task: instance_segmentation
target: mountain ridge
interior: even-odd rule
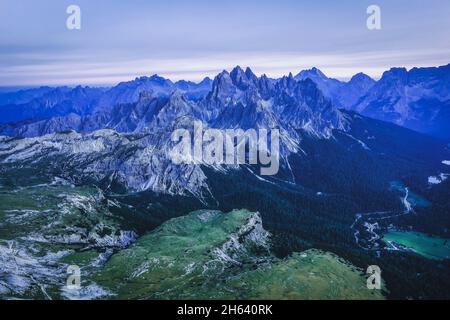
[[[16,136],[37,136],[48,133],[67,130],[86,132],[105,128],[116,128],[120,131],[130,132],[150,125],[150,119],[135,125],[136,117],[143,117],[142,112],[126,110],[135,108],[137,104],[143,105],[140,95],[145,91],[154,100],[153,104],[163,104],[175,91],[180,90],[190,103],[198,105],[197,109],[202,110],[200,118],[207,122],[214,121],[230,105],[258,107],[251,113],[255,114],[261,104],[270,105],[272,110],[278,118],[292,118],[297,112],[297,120],[290,123],[299,126],[319,118],[320,114],[313,108],[306,108],[304,119],[300,119],[297,108],[305,108],[305,101],[299,101],[299,95],[293,94],[298,83],[309,79],[316,84],[324,97],[330,101],[334,108],[342,108],[356,111],[370,117],[394,123],[425,133],[446,139],[450,137],[446,124],[450,113],[450,65],[433,68],[414,68],[408,71],[404,68],[393,68],[385,72],[380,80],[376,81],[363,73],[357,73],[347,82],[329,78],[317,68],[302,71],[295,76],[291,74],[277,79],[269,79],[266,75],[256,76],[249,67],[243,68],[237,66],[229,72],[225,70],[220,73],[212,80],[207,77],[197,83],[182,80],[175,82],[156,75],[148,77],[140,77],[128,82],[122,82],[112,88],[68,87],[51,88],[47,87],[18,91],[16,100],[13,93],[0,94],[0,101],[19,101],[21,104],[0,105],[0,134]],[[327,114],[328,119],[335,118],[329,125],[333,127],[342,127],[335,115]],[[230,119],[237,117],[238,110],[226,110]],[[324,128],[316,129],[322,125],[316,123],[311,130],[323,134]],[[245,127],[256,119],[242,122]],[[117,119],[120,114],[129,119]]]

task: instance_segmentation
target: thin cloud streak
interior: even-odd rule
[[[113,85],[119,82],[128,81],[136,77],[158,74],[175,81],[180,79],[195,81],[201,81],[205,76],[213,77],[224,68],[228,70],[238,65],[251,67],[256,74],[265,74],[275,78],[292,73],[297,73],[301,70],[313,67],[318,67],[329,76],[341,79],[347,79],[359,72],[363,72],[375,78],[379,78],[383,72],[392,67],[438,66],[449,63],[448,59],[450,52],[434,52],[430,49],[413,52],[394,51],[380,52],[364,52],[347,54],[343,53],[321,54],[279,53],[244,53],[164,59],[159,58],[147,59],[122,60],[118,59],[114,60],[94,63],[95,59],[87,55],[57,56],[43,55],[33,56],[40,61],[35,64],[22,64],[5,67],[0,72],[0,86],[7,86],[66,85]],[[25,55],[24,59],[29,61],[33,59]]]

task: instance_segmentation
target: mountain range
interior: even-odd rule
[[[355,74],[347,83],[328,77],[317,68],[302,71],[294,77],[289,76],[278,79],[271,79],[266,76],[257,77],[248,67],[244,72],[239,66],[229,73],[224,71],[213,80],[206,78],[199,83],[184,81],[173,82],[156,75],[149,77],[141,77],[131,81],[121,83],[111,88],[70,87],[45,87],[0,94],[0,133],[6,135],[38,136],[44,134],[70,129],[86,132],[105,127],[114,128],[118,121],[113,119],[114,115],[128,113],[128,117],[141,116],[135,109],[138,103],[142,109],[142,100],[146,99],[158,104],[164,104],[175,91],[182,92],[186,100],[213,113],[208,116],[217,117],[221,105],[227,104],[226,99],[231,99],[234,104],[238,103],[242,92],[247,91],[246,99],[259,98],[269,103],[275,103],[275,113],[280,111],[279,106],[289,102],[280,100],[286,98],[284,91],[292,90],[296,83],[309,79],[315,83],[325,98],[331,101],[334,107],[355,111],[366,116],[390,122],[443,139],[449,139],[450,133],[447,124],[450,118],[449,104],[450,96],[450,65],[428,68],[414,68],[408,71],[404,68],[393,68],[387,72],[377,81],[362,73]],[[123,120],[119,130],[128,132],[136,130],[131,123],[124,129]],[[238,108],[232,111],[237,117]],[[100,121],[101,125],[96,126],[92,124]],[[304,111],[295,109],[292,113]]]
[[[27,95],[33,99],[19,107],[21,120],[1,125],[0,162],[23,166],[44,163],[47,170],[76,184],[83,184],[93,180],[97,183],[111,185],[139,192],[150,191],[173,195],[192,195],[203,203],[215,202],[218,195],[212,192],[212,179],[208,179],[208,170],[231,173],[241,168],[231,165],[176,165],[171,160],[170,153],[174,145],[170,134],[180,127],[193,133],[195,122],[201,121],[205,128],[230,129],[277,129],[280,133],[280,172],[274,177],[258,177],[256,168],[246,168],[261,181],[271,182],[275,179],[295,184],[304,179],[295,163],[303,159],[314,159],[306,150],[309,140],[316,146],[321,141],[332,141],[334,146],[343,145],[353,152],[388,157],[376,161],[378,166],[389,158],[389,167],[396,166],[406,157],[412,157],[416,166],[422,168],[421,182],[441,172],[436,172],[445,160],[446,146],[444,142],[429,140],[428,146],[420,145],[416,150],[427,151],[427,155],[419,155],[410,145],[398,146],[407,139],[427,140],[413,132],[364,117],[357,113],[336,107],[347,101],[359,101],[357,109],[375,93],[380,92],[379,87],[400,71],[389,71],[377,82],[362,74],[355,75],[347,84],[327,77],[318,69],[304,71],[295,77],[291,74],[275,80],[264,75],[257,77],[250,68],[244,70],[238,66],[230,72],[224,71],[217,75],[213,81],[207,78],[198,84],[182,81],[174,83],[159,76],[143,77],[108,89],[83,87],[47,89],[33,89]],[[448,67],[410,72],[428,75],[425,79],[436,72],[445,73]],[[324,150],[323,156],[337,157],[337,153]],[[445,83],[434,85],[443,92],[447,88]],[[12,105],[1,106],[12,116]],[[328,178],[322,177],[315,185],[324,183]],[[385,137],[395,133],[402,139]],[[426,167],[419,163],[419,158],[427,161]],[[349,157],[344,150],[339,150],[345,158]],[[339,182],[327,182],[339,188]],[[398,150],[391,148],[395,140]],[[352,97],[352,93],[363,96],[360,98]],[[390,86],[388,91],[399,92]],[[316,168],[312,171],[316,174],[321,170]],[[311,166],[302,163],[301,168]],[[20,92],[20,100],[25,94]],[[328,163],[321,158],[320,163]],[[399,178],[395,174],[390,179]],[[405,164],[402,170],[410,166]]]
[[[194,121],[202,121],[205,127],[220,128],[239,128],[245,130],[250,128],[277,129],[281,131],[281,169],[289,170],[289,154],[301,152],[300,144],[303,133],[319,138],[329,138],[334,130],[346,130],[349,122],[347,116],[332,105],[310,79],[296,81],[291,75],[276,82],[264,76],[257,78],[248,67],[245,71],[237,67],[231,72],[224,71],[215,78],[208,93],[199,101],[189,100],[192,91],[184,92],[169,81],[155,76],[120,85],[109,90],[97,100],[99,104],[91,105],[82,112],[33,121],[26,121],[4,127],[8,134],[14,136],[27,136],[33,139],[18,140],[2,137],[4,162],[17,162],[28,161],[28,155],[33,154],[34,161],[59,161],[66,157],[72,158],[62,161],[67,165],[74,161],[71,180],[97,176],[100,182],[111,174],[128,188],[140,191],[150,190],[172,194],[183,194],[187,191],[202,200],[207,190],[206,177],[199,166],[175,166],[170,160],[169,153],[174,144],[169,137],[175,128],[186,128],[192,132]],[[105,105],[105,99],[113,97],[121,101],[132,101],[138,92],[138,99],[134,102],[122,102],[110,107]],[[198,85],[190,85],[189,90],[197,91],[210,83],[206,80]],[[89,89],[78,87],[68,93],[70,98],[74,93]]]
[[[450,130],[448,124],[450,120],[450,64],[445,66],[425,68],[414,68],[409,71],[405,68],[393,68],[383,73],[382,77],[377,81],[362,73],[353,76],[349,82],[342,82],[335,79],[329,78],[316,68],[301,72],[294,78],[299,79],[310,78],[317,84],[327,98],[331,99],[337,107],[353,110],[366,116],[390,122],[424,133],[447,140],[450,138]]]
[[[159,76],[143,77],[109,88],[69,87],[33,89],[0,95],[0,162],[0,261],[0,297],[46,297],[60,286],[54,272],[74,261],[80,264],[89,259],[89,296],[108,294],[98,284],[125,297],[164,298],[164,290],[146,286],[152,269],[162,273],[172,291],[167,297],[186,297],[174,287],[170,274],[187,280],[186,286],[208,270],[213,270],[205,276],[221,297],[222,288],[233,289],[225,297],[254,294],[247,288],[236,289],[232,278],[245,276],[245,283],[256,288],[263,287],[271,268],[282,268],[277,274],[296,274],[296,266],[303,257],[318,257],[325,263],[319,270],[335,270],[325,276],[312,277],[311,283],[322,283],[341,274],[357,279],[358,288],[363,281],[355,270],[376,264],[382,269],[387,288],[381,295],[391,298],[449,297],[448,248],[435,260],[421,256],[411,246],[383,241],[383,236],[391,230],[433,235],[433,239],[448,239],[450,231],[449,173],[450,147],[446,140],[448,100],[448,66],[436,68],[391,69],[378,82],[363,74],[357,74],[348,82],[330,79],[316,68],[276,79],[255,75],[250,68],[221,72],[213,80],[206,78],[200,83],[170,81]],[[191,132],[199,120],[205,128],[278,130],[280,134],[280,170],[275,176],[260,176],[259,165],[175,164],[169,155],[174,144],[170,133],[181,128]],[[197,227],[202,230],[202,244],[189,259],[178,259],[179,253],[194,248],[189,239],[195,239]],[[208,265],[226,260],[227,272]],[[359,295],[352,291],[338,290],[338,298]],[[187,295],[195,298],[208,293],[194,290]],[[163,262],[161,269],[154,269],[153,261]],[[290,292],[303,296],[297,285]],[[256,267],[268,273],[249,272]],[[311,259],[311,274],[317,272]],[[112,283],[109,273],[117,276]],[[177,254],[164,254],[166,249]],[[62,296],[72,296],[64,290]]]

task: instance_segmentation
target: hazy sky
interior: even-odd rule
[[[450,63],[450,1],[446,0],[323,0],[308,1],[296,0],[158,0],[69,0],[0,0],[0,86],[75,84],[112,84],[139,76],[157,73],[175,80],[181,79],[198,80],[206,76],[213,76],[223,69],[229,69],[236,65],[249,66],[258,74],[264,73],[275,77],[315,66],[323,70],[327,75],[344,79],[361,71],[378,78],[383,71],[394,66],[436,66]],[[367,7],[372,4],[380,5],[382,29],[370,31],[366,28]],[[66,29],[67,7],[76,3],[81,9],[81,30]]]

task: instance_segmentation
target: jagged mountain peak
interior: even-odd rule
[[[376,81],[366,74],[362,72],[356,74],[350,79],[349,83],[354,82],[359,82],[366,81],[375,83]]]
[[[57,125],[50,123],[41,123],[28,132],[46,131],[41,133],[55,132],[61,128],[78,130],[86,132],[102,128],[106,125],[125,132],[135,132],[144,128],[148,131],[153,125],[160,129],[165,127],[179,117],[191,115],[209,123],[220,123],[221,127],[233,127],[242,123],[247,129],[254,125],[259,127],[267,125],[273,127],[281,125],[290,126],[281,119],[288,119],[296,124],[295,128],[303,128],[306,122],[316,132],[322,131],[329,123],[331,127],[339,127],[335,107],[320,93],[320,86],[310,78],[297,82],[292,73],[278,80],[269,79],[266,75],[257,77],[249,67],[243,68],[237,66],[230,72],[224,70],[215,77],[211,85],[208,77],[201,81],[206,84],[202,86],[191,81],[179,81],[174,83],[156,74],[149,77],[140,77],[133,81],[123,82],[107,91],[94,111],[92,115],[77,114],[77,118],[63,125],[64,117],[59,118]],[[188,95],[196,90],[210,92],[199,99],[191,99]],[[318,74],[319,69],[311,69]],[[320,122],[313,119],[321,117]],[[283,113],[292,112],[292,116]]]
[[[157,113],[153,122],[150,126],[151,127],[155,126],[159,128],[164,127],[169,127],[173,125],[174,121],[178,118],[185,116],[189,116],[200,117],[201,115],[197,105],[186,98],[183,91],[179,90],[175,90],[169,97],[167,101]]]
[[[202,81],[197,84],[200,85],[209,85],[211,84],[213,80],[209,77],[205,77]]]
[[[401,79],[406,80],[408,73],[407,69],[403,67],[394,67],[396,68],[392,68],[389,70],[384,72],[381,78],[381,80],[390,79]]]
[[[222,72],[217,75],[214,79],[211,92],[208,95],[208,97],[212,97],[217,98],[221,91],[227,90],[232,88],[230,87],[234,87],[232,79],[229,72],[225,70],[222,71]]]
[[[180,81],[176,81],[175,84],[178,88],[182,89],[187,88],[192,85],[195,85],[196,83],[192,81],[182,80],[178,80]]]
[[[385,72],[394,73],[407,73],[408,71],[406,67],[393,67],[391,68],[387,71]]]
[[[290,74],[288,76],[284,76],[280,79],[277,81],[276,85],[280,90],[292,88],[296,85],[297,81],[294,78],[292,73],[288,73]]]
[[[231,79],[233,84],[239,88],[243,90],[247,89],[248,87],[252,85],[256,85],[259,79],[253,72],[249,67],[246,67],[245,72],[239,65],[235,67],[234,67],[230,73],[226,72],[225,70],[217,76],[223,77],[227,77],[227,73]]]
[[[147,86],[156,85],[160,87],[170,87],[174,85],[172,81],[168,79],[162,77],[156,74],[153,75],[149,77],[145,76],[143,76],[135,78],[135,80],[123,82],[119,83],[117,86],[113,87],[110,91],[114,91],[123,90],[127,88],[130,89],[138,88],[143,86]]]
[[[240,65],[238,65],[234,67],[230,73],[244,73],[244,71]]]
[[[312,68],[307,70],[302,70],[295,78],[299,80],[303,80],[310,77],[315,78],[322,78],[326,79],[328,78],[322,71],[315,67]]]
[[[158,75],[159,74],[155,74],[153,75],[149,78],[149,79],[153,81],[158,81],[164,83],[162,82],[171,81],[163,77]]]
[[[230,74],[232,80],[234,85],[238,87],[239,89],[244,90],[251,86],[255,84],[257,80],[257,78],[249,68],[244,72],[242,68],[238,66],[234,68]]]
[[[223,70],[223,71],[216,75],[216,76],[213,81],[213,83],[215,83],[221,81],[228,81],[228,79],[231,79],[230,74],[227,70]]]
[[[244,71],[240,66],[236,66],[235,69],[234,67],[230,73],[230,75],[233,80],[237,80],[238,78],[242,78],[247,77]]]
[[[246,67],[245,73],[248,79],[253,79],[258,77],[253,73],[253,72],[250,67]]]
[[[345,84],[342,89],[344,89],[340,93],[342,98],[350,98],[353,96],[362,96],[369,91],[368,90],[375,85],[376,81],[369,76],[363,73],[358,73],[353,76],[350,81]]]

